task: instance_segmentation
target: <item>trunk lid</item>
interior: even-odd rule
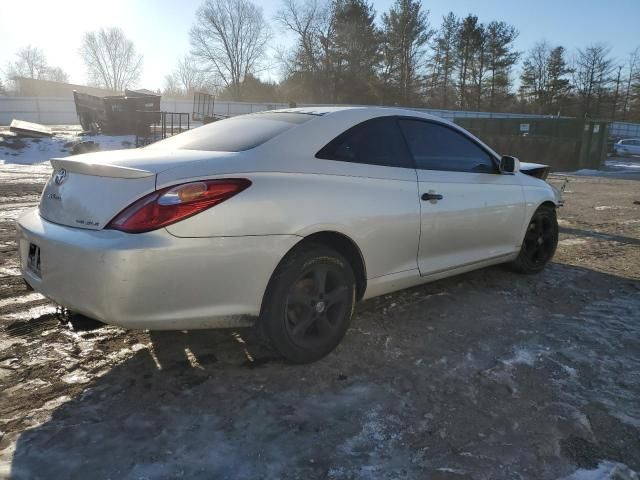
[[[74,227],[97,230],[101,229],[119,212],[135,200],[155,190],[155,174],[147,170],[104,164],[91,164],[74,160],[54,159],[52,163],[54,170],[43,191],[39,208],[41,217],[55,223]]]
[[[92,153],[61,159],[52,159],[51,163],[54,170],[45,187],[40,202],[40,215],[45,219],[54,223],[85,229],[100,230],[117,214],[136,200],[156,190],[156,177],[158,173],[174,169],[181,169],[188,164],[215,161],[225,155],[218,152],[208,152],[185,150],[175,150],[169,151],[145,148]]]

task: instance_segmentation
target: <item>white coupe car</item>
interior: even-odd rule
[[[625,156],[640,155],[640,139],[622,139],[614,144],[614,152],[616,156]]]
[[[271,111],[240,116],[206,125],[138,150],[112,151],[51,160],[54,171],[44,190],[39,207],[25,212],[17,222],[22,274],[29,285],[58,304],[101,321],[130,328],[187,329],[245,326],[257,322],[276,351],[292,362],[311,362],[331,352],[346,333],[356,301],[494,264],[510,262],[517,270],[528,273],[541,271],[554,254],[558,237],[556,213],[560,193],[536,175],[547,170],[539,164],[526,175],[515,157],[501,157],[468,132],[447,121],[411,110],[367,107],[330,107]]]

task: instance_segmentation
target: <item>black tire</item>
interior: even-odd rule
[[[332,351],[341,341],[349,326],[355,302],[355,278],[352,268],[342,255],[329,248],[319,245],[309,245],[294,249],[281,262],[274,273],[267,290],[263,304],[260,321],[260,326],[266,338],[274,350],[291,363],[309,363],[320,359]]]
[[[559,232],[555,207],[547,205],[541,205],[533,215],[528,225],[519,255],[512,264],[513,269],[521,273],[530,274],[537,273],[543,270],[553,257],[557,247]]]

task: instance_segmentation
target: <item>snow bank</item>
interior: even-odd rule
[[[8,132],[0,132],[0,164],[12,164],[32,165],[48,161],[52,158],[65,157],[71,155],[73,146],[78,143],[92,141],[98,144],[101,151],[112,150],[135,147],[135,136],[81,135],[81,131],[56,131],[51,138],[34,138],[18,137]]]

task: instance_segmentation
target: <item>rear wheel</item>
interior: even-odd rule
[[[331,249],[321,246],[313,246],[309,248],[298,249],[287,255],[276,270],[267,291],[261,316],[261,325],[268,340],[276,351],[292,363],[308,363],[319,359],[331,352],[340,342],[348,329],[355,301],[355,276],[349,263],[339,254]]]
[[[554,254],[558,243],[558,226],[555,208],[547,205],[543,205],[534,213],[529,224],[522,244],[520,253],[512,265],[518,271],[522,273],[537,273],[543,270]]]

